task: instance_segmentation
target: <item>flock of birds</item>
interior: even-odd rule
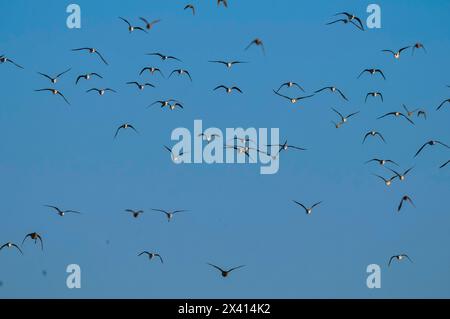
[[[345,101],[349,100],[342,90],[334,86],[326,86],[307,94],[301,85],[297,82],[289,81],[281,84],[277,89],[272,89],[275,95],[288,101],[293,104],[313,97],[318,94],[335,94]],[[414,167],[410,167],[404,171],[396,168],[400,165],[391,159],[371,158],[366,164],[374,163],[386,169],[386,176],[374,175],[388,187],[396,180],[403,181]],[[411,110],[403,104],[403,111],[396,110],[380,115],[378,119],[390,117],[401,119],[414,126],[414,116],[427,120],[427,111],[423,109],[415,109]],[[40,248],[44,250],[44,242],[42,237],[37,231],[26,234],[21,244],[7,242],[0,246],[0,254],[5,249],[15,249],[23,255],[23,246],[28,239],[40,244]],[[352,25],[361,31],[365,30],[361,19],[354,15],[346,12],[336,14],[339,18],[326,24],[331,25],[339,23]],[[236,137],[234,145],[224,145],[225,148],[232,148],[243,154],[250,156],[250,150],[261,152],[257,147],[249,146],[252,141],[246,137]],[[137,31],[148,32],[153,29],[160,19],[150,21],[140,16],[141,26],[132,25],[126,18],[118,17],[126,25],[130,33]],[[426,49],[422,43],[415,44],[403,47],[398,50],[381,50],[390,55],[398,61],[404,53],[410,51],[413,55],[417,49],[422,49],[426,54]],[[337,120],[331,123],[338,129],[348,123],[350,119],[358,115],[360,111],[353,112],[345,115],[332,107],[333,112],[337,115]],[[83,53],[96,56],[101,62],[108,66],[107,60],[98,49],[90,47],[72,48],[73,53]],[[170,110],[183,109],[182,103],[174,99],[157,100],[149,106],[157,105]],[[439,146],[450,150],[448,145],[439,140],[430,140],[421,145],[415,153],[414,158],[433,146]],[[274,154],[267,153],[267,155],[276,157],[281,153],[290,149],[305,151],[305,148],[291,145],[286,141],[281,144],[265,146],[270,147],[276,147],[278,152]],[[386,76],[383,70],[375,68],[366,68],[359,73],[358,79],[366,74],[370,76],[379,76],[386,81]],[[71,71],[70,68],[56,75],[37,72],[52,84],[57,84],[61,78]],[[38,92],[48,92],[63,99],[65,103],[70,104],[63,92],[50,86],[34,90]],[[317,202],[309,206],[294,199],[293,202],[309,216],[323,201]],[[369,139],[377,138],[382,142],[387,143],[381,132],[371,130],[363,135],[362,144]],[[167,210],[154,208],[154,212],[164,214],[169,222],[173,219],[176,214],[187,212],[186,210]],[[82,81],[89,81],[95,78],[104,79],[98,72],[77,75],[75,85]],[[65,210],[53,205],[44,205],[58,215],[62,217],[68,214],[82,214],[75,210]],[[118,93],[113,89],[92,87],[85,92],[101,95]],[[247,61],[233,61],[211,60],[210,63],[220,64],[229,69],[237,65],[247,63]],[[145,66],[139,72],[140,76],[146,72],[152,75],[158,74],[165,77],[160,68],[153,66]],[[408,204],[415,207],[413,200],[409,195],[403,195],[397,207],[398,213]],[[226,270],[214,264],[207,264],[220,272],[221,276],[226,277],[233,271],[244,267],[244,265],[237,266]],[[188,70],[180,68],[172,70],[169,76],[176,75],[185,77],[190,81],[194,80]],[[224,85],[219,85],[212,90],[222,90],[228,94],[235,92],[243,94],[242,90],[236,86],[229,87]],[[159,253],[145,250],[137,254],[146,257],[150,260],[157,258],[163,264],[163,258]],[[8,56],[0,55],[0,64],[8,64],[21,69],[25,68]],[[162,61],[173,60],[181,62],[177,57],[156,52],[146,54],[156,57]],[[126,85],[135,86],[139,91],[148,88],[155,88],[154,84],[131,81]],[[114,139],[123,130],[130,129],[138,133],[137,129],[131,123],[125,123],[116,128]],[[375,91],[366,93],[365,102],[370,98],[378,98],[381,103],[385,101],[382,92]],[[263,55],[266,47],[261,39],[255,37],[244,50],[256,45],[261,48]],[[388,265],[393,261],[412,260],[406,253],[393,255],[389,258]],[[169,146],[163,146],[169,152],[173,161],[179,161],[185,153],[175,154]],[[126,209],[125,212],[136,218],[143,214],[143,210]],[[207,135],[203,133],[198,136],[210,143],[217,135]],[[446,99],[436,107],[436,111],[441,111],[445,105],[450,105],[450,99]],[[191,11],[194,16],[197,10],[191,3],[183,8]],[[228,8],[228,2],[224,0],[217,0],[217,5]],[[302,93],[296,94],[287,94],[295,88]],[[439,168],[443,168],[449,164],[450,160],[446,160]]]

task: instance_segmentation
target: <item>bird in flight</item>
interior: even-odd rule
[[[394,179],[398,177],[399,176],[395,175],[392,177],[388,179],[387,179],[382,176],[375,174],[373,175],[377,177],[380,179],[382,179],[387,187],[391,186],[392,183]]]
[[[314,94],[301,97],[298,97],[294,98],[286,96],[274,90],[273,91],[274,93],[279,96],[283,97],[287,99],[293,104],[294,104],[303,99],[305,99],[314,96]]]
[[[359,29],[363,31],[360,26],[353,21],[352,21],[347,18],[339,18],[339,19],[332,21],[328,23],[326,23],[326,25],[330,25],[341,22],[341,23],[346,24],[350,23],[352,24]]]
[[[24,69],[22,66],[14,62],[14,61],[3,55],[1,55],[0,58],[0,63],[4,63],[8,62],[14,65],[19,68]]]
[[[381,92],[370,92],[368,93],[367,94],[365,99],[365,103],[366,103],[369,96],[374,97],[380,96],[378,97],[380,97],[382,102],[384,102],[384,100],[383,96]]]
[[[78,84],[79,80],[83,78],[83,79],[88,80],[89,80],[94,76],[96,76],[102,79],[103,79],[103,77],[97,73],[93,72],[91,73],[83,74],[78,76],[76,80],[76,84]]]
[[[209,265],[212,267],[213,267],[221,272],[221,276],[224,277],[228,277],[231,272],[240,268],[245,267],[245,265],[241,265],[227,270],[222,269],[222,268],[210,263],[206,263]]]
[[[120,17],[118,18],[125,22],[128,26],[128,30],[130,34],[131,33],[136,30],[139,30],[144,32],[147,33],[147,31],[143,28],[138,26],[136,27],[137,26],[132,26],[129,21],[124,18]]]
[[[373,158],[373,159],[366,161],[365,164],[367,164],[371,162],[378,162],[379,164],[379,165],[383,166],[387,163],[391,163],[397,166],[400,166],[397,163],[391,160],[387,159],[388,160],[384,159]]]
[[[305,211],[307,215],[310,215],[315,207],[321,204],[323,202],[321,201],[314,204],[310,207],[307,207],[301,203],[297,201],[293,200],[293,202],[302,207]]]
[[[21,249],[20,250],[19,246],[14,243],[8,242],[4,244],[0,247],[0,251],[4,248],[16,248],[23,256],[23,253]]]
[[[109,92],[117,93],[116,91],[110,88],[99,89],[97,88],[92,88],[88,90],[87,89],[86,93],[93,92],[91,91],[95,91],[101,96],[103,96],[106,92],[110,91]]]
[[[403,206],[404,201],[405,202],[409,202],[414,208],[415,206],[412,200],[408,195],[404,195],[401,200],[398,206],[397,211],[397,213],[398,211],[399,213]]]
[[[153,253],[146,251],[144,251],[138,254],[138,256],[140,256],[146,254],[148,256],[149,260],[151,260],[156,257],[158,257],[160,260],[162,264],[163,262],[163,260],[161,256],[159,256],[161,255],[157,253]]]
[[[71,70],[71,68],[70,68],[66,70],[65,71],[60,73],[54,77],[52,77],[46,74],[39,72],[37,73],[49,79],[53,84],[57,83],[59,77],[60,77]]]
[[[346,123],[349,118],[359,113],[359,111],[348,114],[350,115],[344,116],[340,113],[340,112],[333,108],[332,109],[333,111],[338,114],[341,120],[342,125],[343,124]]]
[[[72,51],[86,51],[90,53],[91,54],[97,54],[103,62],[104,64],[108,65],[108,63],[97,49],[93,48],[84,47],[86,48],[82,48],[72,49]]]
[[[217,134],[209,134],[201,133],[197,135],[199,136],[197,137],[200,137],[208,143],[212,142],[216,138],[221,136]]]
[[[412,124],[414,125],[414,123],[409,117],[402,113],[397,111],[393,111],[395,112],[389,112],[377,118],[377,119],[381,119],[386,117],[389,116],[402,117]]]
[[[255,38],[255,39],[251,41],[249,45],[244,49],[247,50],[253,45],[260,46],[262,50],[264,55],[265,55],[265,48],[262,40],[258,38]]]
[[[172,161],[176,162],[182,159],[182,158],[186,153],[182,151],[177,154],[174,154],[172,149],[165,145],[164,144],[164,148],[168,151],[169,151],[171,155]]]
[[[169,78],[173,75],[172,74],[176,73],[181,76],[182,75],[186,74],[189,78],[192,83],[192,78],[190,74],[187,70],[181,69],[177,69],[175,70],[174,70],[170,73]]]
[[[161,58],[161,60],[165,61],[170,59],[175,60],[181,62],[182,62],[181,60],[173,56],[167,55],[162,54],[162,53],[157,52],[155,53],[148,53],[145,55],[157,56]]]
[[[424,52],[427,53],[427,51],[422,43],[417,42],[417,43],[412,46],[412,55],[414,55],[415,50],[418,49],[423,49]]]
[[[427,116],[427,115],[425,111],[423,110],[419,110],[417,113],[417,117],[423,116],[426,120]]]
[[[278,88],[277,92],[278,92],[285,86],[289,88],[291,88],[295,86],[301,90],[301,91],[305,92],[305,91],[299,84],[295,82],[289,81],[284,83]]]
[[[45,205],[43,206],[48,207],[54,209],[59,216],[64,216],[68,213],[81,214],[80,212],[72,210],[62,210],[59,208],[55,206],[51,205]]]
[[[325,90],[328,90],[332,92],[333,93],[338,92],[340,95],[344,100],[348,101],[348,100],[344,94],[343,95],[342,91],[337,88],[333,86],[328,86],[330,87],[325,87],[314,92],[316,94]]]
[[[437,110],[438,110],[446,103],[450,103],[450,98],[445,100],[437,107],[436,111]]]
[[[225,65],[228,69],[231,69],[232,66],[236,64],[240,64],[247,63],[249,62],[237,61],[226,61],[216,60],[212,60],[214,61],[209,61],[207,62],[213,63],[217,63]]]
[[[450,160],[447,161],[440,166],[439,168],[443,168],[449,164],[450,162]]]
[[[220,6],[221,2],[226,8],[228,7],[228,3],[227,0],[217,0],[217,6]]]
[[[371,69],[365,69],[361,72],[357,78],[359,79],[364,73],[369,73],[371,75],[376,75],[374,74],[378,73],[382,76],[385,81],[386,79],[386,78],[382,70],[380,69],[373,68]]]
[[[236,86],[228,87],[224,85],[220,85],[216,87],[213,90],[213,91],[223,88],[226,92],[228,94],[232,93],[233,90],[237,91],[242,94],[243,93],[241,89],[240,88]]]
[[[116,138],[120,130],[125,129],[131,129],[137,133],[139,132],[134,128],[134,126],[133,125],[126,123],[118,127],[115,133],[114,138]]]
[[[152,209],[152,210],[157,212],[161,212],[165,214],[169,222],[171,221],[175,214],[182,212],[189,212],[186,210],[178,210],[170,211],[159,209]]]
[[[141,84],[135,81],[131,81],[133,82],[128,82],[125,84],[132,85],[136,85],[139,90],[144,90],[146,86],[148,86],[154,88],[156,87],[153,84],[149,83],[147,83]]]
[[[151,30],[155,24],[161,21],[160,19],[157,19],[150,22],[146,19],[142,17],[139,18],[139,19],[144,22],[146,26],[144,27],[148,30]]]
[[[443,146],[447,148],[450,148],[449,146],[437,140],[431,140],[422,145],[413,157],[417,157],[426,146],[431,146],[438,145],[438,144]]]
[[[395,255],[391,257],[390,257],[388,265],[388,268],[391,264],[392,260],[396,260],[401,261],[406,258],[407,259],[412,263],[412,261],[408,255],[406,254],[398,254],[400,255]]]
[[[385,144],[386,142],[384,138],[381,133],[372,130],[365,134],[362,144],[363,142],[363,145],[368,136],[374,137],[377,136],[382,139],[382,140]]]
[[[184,10],[189,9],[193,10],[192,11],[192,14],[195,15],[195,9],[194,5],[190,4],[186,5],[184,8]]]
[[[414,114],[414,113],[418,111],[418,109],[410,110],[409,110],[405,104],[402,104],[403,107],[406,112],[406,114],[408,117],[412,117]]]
[[[279,147],[279,149],[278,153],[279,153],[284,150],[285,151],[287,151],[289,149],[293,149],[302,151],[306,151],[307,149],[295,146],[289,145],[287,140],[282,144],[270,144],[266,146],[269,147]]]
[[[134,218],[137,218],[143,213],[145,212],[142,210],[136,210],[130,209],[126,209],[125,212],[130,213],[131,213]]]
[[[59,90],[50,88],[44,88],[43,89],[39,89],[35,90],[35,92],[48,91],[50,92],[54,95],[60,95],[65,101],[68,105],[70,105],[69,101],[66,98]]]
[[[164,75],[160,69],[155,67],[145,67],[140,71],[139,75],[142,75],[142,73],[148,70],[151,75],[152,73],[152,76],[155,72],[159,72],[164,78]]]
[[[397,51],[389,50],[382,50],[382,52],[387,52],[392,54],[395,59],[399,59],[402,52],[410,48],[410,46],[409,46],[401,48]]]
[[[415,167],[412,167],[408,169],[403,173],[402,174],[397,172],[398,171],[393,170],[389,168],[388,169],[392,172],[397,175],[400,181],[404,181],[406,179],[406,175]]]
[[[359,19],[356,15],[346,12],[342,12],[335,14],[335,16],[344,15],[346,16],[347,20],[356,26],[361,30],[364,31],[364,27],[360,18]],[[355,21],[357,22],[354,22]]]
[[[159,103],[162,109],[163,108],[169,106],[170,106],[171,101],[172,102],[178,102],[177,100],[173,99],[169,99],[164,101],[160,100],[154,102],[150,105],[147,107],[150,107],[154,105]]]
[[[38,240],[40,241],[41,249],[42,251],[43,249],[43,242],[42,238],[38,233],[34,232],[32,233],[27,234],[23,240],[22,245],[22,247],[24,243],[27,238],[33,239],[36,245]]]

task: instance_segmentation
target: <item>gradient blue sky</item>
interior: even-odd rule
[[[450,212],[448,203],[450,170],[437,168],[450,157],[448,149],[432,147],[413,160],[414,153],[425,141],[434,138],[450,144],[449,110],[433,111],[448,95],[450,1],[376,1],[382,7],[382,29],[362,32],[345,25],[325,26],[334,13],[346,10],[367,18],[366,1],[257,1],[230,1],[229,9],[217,8],[214,1],[192,1],[197,7],[196,17],[184,10],[185,1],[76,1],[82,8],[82,29],[70,31],[66,26],[66,1],[1,1],[0,6],[0,51],[25,67],[23,71],[9,64],[0,64],[1,103],[0,212],[0,242],[21,242],[26,233],[37,231],[44,237],[44,253],[29,241],[24,246],[24,257],[11,250],[0,251],[0,297],[51,297],[190,298],[431,297],[450,297]],[[295,145],[307,147],[308,152],[288,152],[281,157],[280,170],[276,175],[259,175],[259,165],[174,165],[161,145],[170,143],[170,132],[177,127],[192,128],[194,119],[202,119],[204,127],[279,127],[281,136]],[[350,98],[349,103],[326,92],[294,106],[271,92],[287,80],[298,81],[309,92],[334,83]],[[389,175],[381,167],[362,164],[371,157],[392,158],[405,169],[416,166],[407,180],[387,188],[373,174]],[[394,119],[375,120],[380,114],[401,109],[401,104],[427,109],[429,120],[415,119],[416,126]],[[70,67],[74,68],[56,84],[73,104],[69,107],[58,97],[32,91],[50,84],[36,72],[59,73]],[[146,65],[159,66],[166,74],[181,66],[191,71],[194,83],[182,78],[138,77],[139,70]],[[128,33],[120,15],[138,23],[138,16],[163,19],[149,34]],[[400,48],[421,41],[429,53],[418,52],[412,57],[408,51],[398,62],[379,50]],[[82,268],[82,289],[70,290],[66,287],[66,265],[77,262]],[[382,266],[382,289],[369,290],[366,286],[366,266],[374,262]],[[181,100],[186,108],[177,112],[145,107],[153,101],[171,97]],[[338,131],[329,122],[336,119],[332,106],[346,113],[362,111]],[[69,50],[84,45],[98,48],[111,65],[106,67],[95,57]],[[248,265],[224,280],[206,262],[216,263],[226,268],[243,264]],[[150,208],[191,209],[168,223],[163,215],[150,212]],[[212,59],[237,59],[251,62],[230,70],[207,62]],[[49,204],[82,211],[84,215],[60,217],[42,205]],[[323,204],[309,217],[291,201],[295,199],[309,204],[323,199]],[[218,84],[239,85],[245,94],[226,95],[211,90]],[[388,80],[366,75],[357,81],[358,72],[367,67],[382,67]],[[382,132],[388,144],[370,140],[362,146],[363,134],[373,128]],[[415,261],[386,267],[390,255],[405,252]],[[94,86],[115,88],[119,94],[101,97],[84,91]],[[127,132],[112,140],[116,127],[125,122],[133,123],[141,134]],[[161,61],[144,53],[159,51],[182,58],[183,63]],[[418,208],[406,207],[399,215],[395,210],[403,194],[411,195]],[[136,255],[143,250],[159,251],[165,260],[164,265]],[[140,92],[124,83],[136,80],[153,82],[158,87]],[[76,75],[96,71],[105,77],[74,85]],[[244,52],[245,47],[255,36],[264,40],[267,53],[264,57],[256,46]],[[367,91],[382,90],[386,102],[364,101]],[[127,208],[141,208],[147,212],[137,220],[122,212]]]

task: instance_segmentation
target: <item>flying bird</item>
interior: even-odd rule
[[[271,147],[276,146],[274,147],[279,147],[279,149],[278,153],[279,153],[284,150],[285,151],[287,151],[289,149],[293,149],[302,151],[306,151],[308,149],[304,148],[298,147],[297,146],[289,145],[287,140],[282,144],[271,144],[267,145],[267,147]]]
[[[317,206],[323,202],[321,201],[314,204],[310,207],[307,207],[301,203],[297,201],[293,200],[293,202],[302,207],[305,211],[307,215],[310,215],[312,212],[313,208]]]
[[[139,30],[144,32],[147,33],[147,32],[144,28],[137,26],[132,26],[129,21],[124,18],[120,17],[118,18],[125,22],[128,26],[128,30],[130,34],[131,33],[136,30]]]
[[[144,27],[148,30],[151,30],[155,24],[161,21],[160,19],[157,19],[150,22],[146,19],[142,17],[139,18],[139,19],[144,22],[146,26]]]
[[[45,88],[43,89],[39,89],[35,90],[35,92],[48,91],[52,93],[54,95],[60,95],[65,101],[69,106],[70,104],[69,102],[66,98],[59,90],[50,88]]]
[[[164,78],[164,75],[160,69],[155,67],[145,67],[140,71],[139,75],[142,75],[143,72],[148,71],[153,75],[155,72],[159,72]]]
[[[139,132],[134,128],[134,126],[133,125],[126,123],[118,127],[115,133],[114,138],[116,138],[120,130],[125,129],[131,129],[137,133]]]
[[[220,6],[221,2],[226,8],[228,7],[228,3],[227,0],[217,0],[217,6]]]
[[[86,51],[90,53],[91,54],[97,54],[104,63],[104,64],[108,65],[108,63],[97,49],[93,48],[90,48],[86,47],[84,48],[72,49],[72,51]]]
[[[19,68],[24,69],[22,66],[14,62],[14,61],[7,57],[3,55],[1,55],[0,58],[0,63],[4,63],[8,62],[14,65]]]
[[[211,265],[209,266],[213,267],[221,272],[221,276],[224,277],[228,277],[231,272],[240,268],[245,267],[245,265],[241,265],[237,267],[232,268],[228,270],[225,270],[213,264],[209,263],[206,264]]]
[[[382,70],[380,69],[373,68],[371,69],[365,69],[361,72],[357,78],[359,79],[364,73],[369,73],[371,75],[376,75],[374,74],[378,73],[382,76],[385,81],[386,79],[386,78]]]
[[[197,137],[200,137],[208,143],[212,142],[216,138],[221,136],[217,134],[209,134],[201,133],[197,135],[199,136]]]
[[[395,255],[391,257],[390,257],[388,265],[388,268],[391,264],[392,260],[397,259],[395,260],[401,261],[406,258],[407,259],[412,263],[412,261],[409,257],[409,256],[405,254],[401,254],[399,255]]]
[[[342,91],[337,88],[333,86],[328,86],[330,87],[325,87],[314,92],[316,94],[325,90],[328,90],[332,92],[333,93],[338,92],[340,95],[344,100],[348,101],[348,100],[344,94],[343,95]]]
[[[226,91],[227,94],[230,94],[233,90],[237,91],[242,94],[243,93],[241,89],[240,88],[236,86],[228,87],[224,85],[220,85],[216,87],[212,90],[214,91],[219,89],[222,88]]]
[[[156,87],[153,84],[149,83],[147,83],[141,84],[135,81],[131,81],[133,82],[128,82],[125,84],[132,85],[136,85],[139,90],[144,90],[146,86],[148,86],[154,88]]]
[[[274,90],[273,91],[274,93],[279,96],[283,97],[287,99],[293,104],[294,104],[303,99],[305,99],[314,96],[314,94],[301,97],[298,97],[294,98],[286,96]]]
[[[353,23],[355,25],[360,29],[363,31],[364,31],[364,27],[360,18],[353,14],[346,12],[341,12],[334,15],[336,16],[340,15],[344,15],[347,17],[348,21]],[[353,22],[356,21],[357,23]]]
[[[23,256],[23,253],[21,249],[20,250],[19,246],[13,243],[9,242],[8,242],[4,244],[0,247],[0,251],[4,248],[16,248]]]
[[[161,256],[159,256],[161,255],[157,253],[153,253],[146,251],[144,251],[138,254],[138,256],[140,256],[146,254],[148,256],[149,260],[151,260],[156,257],[158,257],[160,260],[162,264],[163,262],[163,260]]]
[[[177,156],[174,152],[173,154],[173,150],[167,146],[165,144],[164,147],[167,151],[169,151],[171,155],[172,161],[177,162],[177,161],[182,159],[182,158],[186,153],[182,151],[177,154]]]
[[[371,136],[372,137],[378,136],[382,139],[385,144],[386,142],[384,138],[381,133],[372,130],[365,134],[364,138],[362,143],[364,144],[364,143],[367,138],[367,137]]]
[[[116,91],[110,88],[99,89],[97,88],[92,88],[88,90],[87,89],[86,93],[93,92],[91,91],[95,91],[101,96],[103,96],[106,92],[110,91],[109,92],[117,93]]]
[[[445,100],[437,107],[436,111],[437,110],[438,110],[446,103],[450,103],[450,98]]]
[[[181,76],[181,75],[186,74],[189,78],[192,83],[192,78],[190,74],[187,70],[181,69],[177,69],[175,70],[174,70],[170,73],[169,78],[173,75],[172,74],[176,73]]]
[[[377,162],[382,166],[383,166],[387,163],[391,163],[397,166],[400,166],[397,163],[391,160],[387,159],[388,160],[384,159],[373,158],[373,159],[366,161],[365,164],[367,164],[371,162]]]
[[[301,90],[301,91],[305,92],[305,91],[299,84],[295,82],[289,81],[284,83],[278,88],[277,92],[278,92],[285,86],[289,88],[293,88],[291,87],[295,86]]]
[[[265,48],[262,40],[258,38],[255,38],[255,39],[251,41],[249,45],[244,49],[247,50],[253,45],[260,46],[262,50],[264,55],[265,55]]]
[[[178,101],[173,99],[169,99],[164,101],[160,100],[154,102],[150,105],[147,107],[150,107],[156,104],[160,104],[161,108],[163,108],[169,106],[170,106],[171,101],[172,102],[178,102]]]
[[[417,113],[417,117],[423,116],[426,120],[427,116],[427,115],[425,111],[423,110],[419,110]]]
[[[207,61],[211,63],[216,63],[225,65],[228,69],[231,69],[232,66],[236,64],[240,64],[247,63],[249,62],[239,61],[227,61],[217,60],[213,60],[211,61]]]
[[[103,77],[97,73],[93,72],[91,73],[83,74],[78,76],[76,80],[76,84],[78,84],[79,80],[83,78],[83,79],[88,80],[89,80],[94,76],[96,76],[102,79],[103,79]]]
[[[378,97],[380,97],[382,102],[384,102],[384,100],[383,96],[381,92],[370,92],[368,93],[367,94],[365,99],[365,103],[366,103],[369,96],[374,97],[380,96]]]
[[[375,176],[382,180],[383,180],[384,184],[388,187],[391,186],[392,183],[394,179],[398,177],[399,176],[395,175],[392,177],[387,179],[382,176],[376,174],[372,174]]]
[[[419,109],[409,110],[405,104],[402,104],[402,105],[404,109],[407,113],[405,114],[409,117],[412,117],[416,111],[419,111],[417,110]]]
[[[195,9],[194,5],[190,4],[186,5],[184,8],[184,10],[189,9],[193,10],[192,11],[192,14],[195,15]]]
[[[342,18],[335,20],[325,24],[327,25],[331,25],[337,23],[341,23],[346,24],[350,23],[352,24],[359,29],[363,31],[364,31],[360,26],[353,21],[350,20],[346,18]]]
[[[400,180],[400,181],[404,181],[406,179],[406,175],[415,167],[412,167],[408,169],[403,173],[399,173],[396,171],[389,168],[388,169],[392,172],[397,175]]]
[[[27,238],[33,239],[36,245],[38,240],[40,241],[41,249],[42,251],[43,249],[43,242],[42,238],[38,233],[34,232],[32,233],[27,234],[23,240],[22,245],[22,247],[24,243]]]
[[[424,52],[427,53],[427,51],[422,43],[417,42],[417,43],[412,46],[412,55],[414,55],[415,50],[418,49],[423,49]]]
[[[161,60],[165,61],[167,60],[171,60],[169,59],[175,60],[181,62],[182,62],[181,60],[173,56],[167,55],[162,54],[162,53],[157,52],[155,53],[148,53],[145,55],[157,56],[161,58]]]
[[[170,211],[159,209],[152,209],[152,210],[157,212],[161,212],[165,214],[169,222],[171,221],[175,214],[182,212],[189,212],[186,210],[178,210]]]
[[[415,206],[412,200],[408,195],[404,195],[401,200],[397,209],[397,213],[398,211],[399,213],[402,208],[404,202],[409,202],[414,208]]]
[[[51,205],[45,205],[43,206],[48,207],[54,209],[59,216],[64,216],[68,213],[81,214],[80,212],[72,210],[62,210],[59,208],[55,206]]]
[[[143,213],[145,212],[142,210],[136,210],[130,209],[126,209],[125,212],[130,213],[131,213],[134,218],[137,218]]]
[[[348,114],[350,115],[344,116],[340,113],[340,112],[333,108],[332,109],[333,111],[338,114],[341,119],[341,124],[346,123],[349,118],[359,113],[359,111]]]
[[[450,160],[448,160],[448,161],[442,164],[439,168],[443,168],[449,164],[450,162]]]
[[[387,52],[392,54],[395,59],[399,59],[402,52],[410,48],[410,46],[409,46],[401,48],[397,51],[389,50],[382,50],[382,52]]]
[[[397,111],[393,111],[395,112],[389,112],[377,118],[377,119],[381,119],[386,117],[389,116],[402,117],[412,124],[414,125],[414,123],[409,117],[402,113]]]
[[[415,157],[420,154],[422,150],[427,146],[433,146],[439,144],[447,148],[450,148],[449,146],[437,140],[431,140],[422,145],[419,150],[418,150],[414,156]]]
[[[66,70],[65,71],[58,74],[54,77],[48,75],[40,72],[37,73],[49,79],[53,84],[57,83],[59,77],[60,77],[71,70],[71,68],[70,68]]]

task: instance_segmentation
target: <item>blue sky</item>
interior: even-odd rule
[[[325,26],[336,12],[351,11],[365,20],[368,1],[257,1],[229,1],[229,8],[217,8],[214,1],[193,1],[197,8],[196,17],[183,10],[185,1],[77,1],[82,11],[82,29],[70,31],[66,26],[65,1],[17,1],[0,3],[1,52],[26,68],[22,71],[9,64],[0,64],[1,102],[0,215],[0,242],[21,242],[26,233],[36,231],[44,237],[44,253],[30,242],[24,243],[24,257],[11,250],[0,251],[0,297],[127,298],[243,298],[450,297],[450,252],[444,245],[450,241],[449,187],[450,170],[437,168],[449,158],[449,150],[437,146],[426,150],[416,160],[412,156],[423,143],[434,138],[450,144],[449,110],[445,107],[435,113],[438,104],[449,96],[448,62],[450,27],[448,23],[450,7],[449,1],[377,1],[382,9],[382,29],[361,32],[348,25]],[[259,175],[259,165],[174,165],[161,145],[174,143],[169,138],[174,127],[192,128],[195,119],[203,120],[203,127],[233,127],[280,128],[280,135],[294,144],[308,148],[308,152],[288,152],[281,157],[280,170],[276,175]],[[298,81],[308,93],[329,85],[337,85],[349,98],[349,103],[330,93],[319,94],[295,107],[271,91],[287,80]],[[389,175],[383,168],[363,163],[374,157],[394,159],[404,169],[415,166],[408,178],[387,188],[372,174]],[[415,127],[400,119],[375,119],[386,112],[401,110],[401,103],[428,111],[428,120],[414,118]],[[73,104],[68,107],[61,98],[32,91],[51,84],[36,72],[57,73],[72,68],[56,85]],[[168,79],[137,75],[143,66],[159,66],[166,75],[180,66],[190,71],[194,81],[176,77]],[[129,33],[118,15],[138,23],[138,16],[162,20],[149,34]],[[382,288],[371,290],[366,287],[366,266],[374,262],[382,267]],[[78,263],[82,270],[82,288],[71,290],[66,287],[66,265]],[[428,52],[405,53],[398,62],[380,50],[401,48],[422,41]],[[145,107],[154,101],[171,97],[181,100],[186,109],[174,112]],[[337,120],[331,106],[345,113],[362,112],[337,131],[329,121]],[[111,65],[105,66],[95,57],[69,50],[86,46],[96,46]],[[190,209],[170,222],[149,208]],[[59,217],[42,205],[47,204],[83,211],[82,215]],[[247,265],[224,280],[206,261],[225,267]],[[357,81],[358,73],[369,66],[384,69],[387,81],[366,75]],[[219,84],[238,85],[245,93],[228,95],[211,90]],[[364,134],[372,128],[381,131],[388,144],[370,140],[361,145]],[[206,61],[218,59],[249,61],[230,70]],[[143,250],[158,251],[166,261],[163,265],[136,255]],[[307,217],[292,199],[309,204],[322,200],[323,204]],[[131,122],[141,133],[123,132],[116,141],[112,138],[118,125]],[[144,55],[155,50],[181,58],[183,63],[167,61]],[[90,87],[112,87],[119,93],[102,96],[84,93]],[[406,252],[414,261],[387,266],[389,256]],[[105,79],[75,83],[76,75],[98,71]],[[396,213],[397,204],[405,193],[412,197],[416,205]],[[158,87],[139,92],[125,81],[149,81]],[[364,104],[365,93],[377,90],[383,92],[385,103],[371,100]],[[257,47],[243,50],[255,36],[265,41],[266,56]],[[146,213],[136,220],[123,212],[127,208],[144,209]]]

